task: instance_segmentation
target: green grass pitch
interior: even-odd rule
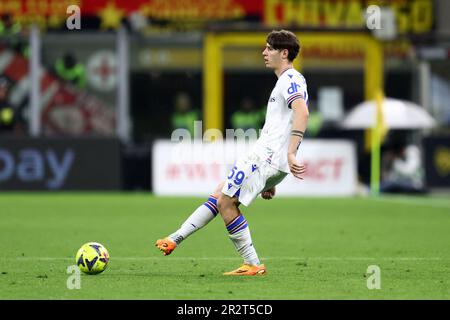
[[[165,257],[154,247],[155,240],[174,231],[197,206],[204,202],[206,198],[159,198],[145,193],[1,193],[0,201],[0,299],[450,299],[450,199],[443,197],[383,197],[376,199],[350,198],[342,199],[302,198],[296,199],[276,198],[270,201],[258,200],[243,212],[249,223],[255,247],[269,273],[263,277],[225,277],[220,274],[240,266],[241,261],[228,237],[220,216],[182,243],[171,256]],[[81,289],[67,289],[67,268],[75,263],[75,254],[82,243],[96,241],[105,245],[112,257],[106,272],[95,276],[81,275]],[[367,268],[373,264],[380,268],[381,289],[369,290]]]

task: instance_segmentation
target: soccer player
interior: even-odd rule
[[[266,268],[260,261],[253,245],[248,224],[239,208],[240,204],[248,206],[260,193],[263,199],[271,200],[275,194],[275,186],[281,182],[289,173],[302,180],[306,168],[297,162],[296,155],[306,129],[309,114],[308,109],[308,97],[306,81],[302,75],[293,68],[293,62],[300,50],[300,43],[296,36],[290,31],[282,30],[270,32],[267,37],[265,48],[262,53],[266,67],[272,69],[278,78],[274,88],[271,93],[268,102],[265,122],[260,136],[251,150],[245,157],[239,159],[231,170],[226,179],[215,189],[206,202],[196,209],[181,226],[178,230],[165,238],[157,240],[155,245],[166,255],[170,254],[184,239],[207,224],[220,212],[231,240],[244,261],[243,265],[235,270],[223,274],[225,275],[262,275],[266,273]]]

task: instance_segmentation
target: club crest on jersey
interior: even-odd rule
[[[300,85],[296,84],[298,83],[292,82],[291,81],[291,86],[289,87],[287,92],[289,93],[287,94],[292,94],[296,92],[298,92],[298,88],[300,88]]]

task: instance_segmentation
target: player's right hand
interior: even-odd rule
[[[275,195],[275,187],[272,188],[268,190],[264,191],[261,192],[261,197],[266,200],[271,200]]]
[[[295,155],[293,154],[288,154],[288,163],[291,173],[297,178],[303,180],[303,176],[302,176],[306,171],[306,167],[303,165],[298,163],[298,162]]]

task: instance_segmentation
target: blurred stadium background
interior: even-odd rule
[[[358,104],[374,98],[378,89],[387,97],[414,102],[435,119],[434,125],[416,126],[408,115],[399,114],[404,127],[385,125],[382,137],[381,180],[390,183],[399,176],[406,181],[414,181],[416,187],[406,191],[424,192],[449,188],[449,130],[450,116],[449,25],[442,13],[448,9],[447,1],[288,1],[276,0],[254,1],[193,1],[184,6],[177,1],[50,1],[3,0],[0,6],[2,21],[0,27],[1,50],[0,63],[1,153],[0,190],[148,190],[159,193],[160,179],[174,181],[166,189],[181,182],[187,174],[207,186],[221,173],[215,168],[195,168],[171,166],[155,167],[154,163],[164,155],[151,147],[157,139],[170,139],[173,129],[183,127],[191,129],[194,120],[203,120],[203,131],[209,128],[246,128],[262,126],[267,97],[274,83],[273,74],[264,68],[260,54],[267,31],[284,27],[296,31],[303,44],[302,53],[296,64],[306,76],[309,87],[311,116],[307,141],[323,142],[330,139],[350,141],[355,152],[340,162],[339,157],[348,151],[331,145],[326,152],[312,154],[309,182],[334,183],[326,195],[345,189],[346,196],[367,191],[371,180],[371,152],[370,133],[361,122],[360,128],[343,128],[344,119]],[[368,31],[364,14],[369,4],[380,4],[386,26],[381,30]],[[67,160],[68,168],[55,183],[51,184],[52,172],[45,152],[53,153],[56,161]],[[19,170],[21,161],[43,161],[42,169]],[[71,24],[76,27],[70,5],[80,7],[80,29],[69,30]],[[398,156],[401,152],[412,157],[401,165]],[[382,50],[382,61],[373,61],[376,50]],[[419,150],[404,152],[407,145],[415,145]],[[344,177],[340,166],[352,172]],[[151,172],[165,172],[164,176],[154,176]],[[328,155],[329,149],[337,152],[334,156]],[[27,154],[23,152],[30,149],[37,153]]]
[[[449,212],[450,176],[450,52],[450,2],[445,0],[396,0],[388,1],[342,0],[260,0],[189,1],[185,0],[0,0],[0,189],[5,207],[0,206],[5,215],[3,221],[14,221],[15,207],[27,201],[27,192],[13,195],[11,191],[141,191],[157,196],[206,196],[226,172],[226,167],[210,164],[179,164],[168,159],[173,149],[169,141],[174,128],[185,128],[194,133],[193,121],[203,120],[202,129],[258,128],[262,125],[267,100],[276,80],[272,72],[265,69],[261,54],[266,34],[273,29],[285,28],[296,32],[302,43],[302,50],[296,65],[306,77],[309,91],[310,123],[300,157],[310,168],[303,182],[288,180],[280,186],[280,196],[297,199],[303,197],[367,197],[367,209],[371,198],[390,193],[415,194],[431,199],[439,198],[437,205],[442,214]],[[366,8],[373,4],[382,8],[383,29],[368,30]],[[169,209],[178,212],[173,228],[192,208],[181,206]],[[380,107],[384,114],[376,125],[369,121]],[[80,25],[77,29],[76,11],[71,5],[80,7]],[[171,229],[162,225],[156,236],[162,236]],[[365,202],[359,199],[355,211],[365,210]],[[370,111],[363,111],[361,104],[371,101]],[[43,196],[50,204],[52,192]],[[448,282],[443,296],[448,298]],[[443,215],[443,226],[449,222]],[[375,137],[379,132],[379,146]]]

